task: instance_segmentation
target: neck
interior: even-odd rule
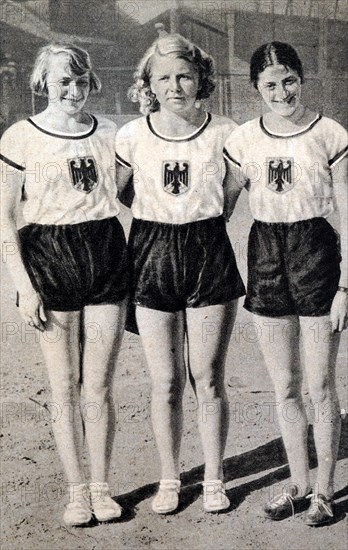
[[[296,110],[289,116],[282,116],[278,114],[273,112],[274,111],[269,112],[269,117],[273,119],[276,122],[282,123],[284,124],[289,123],[295,125],[301,125],[302,122],[305,116],[307,109],[306,107],[301,104],[300,104]]]
[[[200,126],[203,122],[205,118],[206,114],[202,109],[198,109],[194,108],[186,112],[178,113],[174,113],[165,109],[160,109],[155,115],[155,119],[157,119],[162,125],[172,129],[177,129],[191,127],[195,127]]]
[[[72,127],[75,125],[82,124],[87,122],[88,116],[82,110],[76,113],[70,114],[65,112],[61,110],[56,109],[54,106],[49,104],[46,109],[42,114],[45,118],[47,117],[50,121],[50,123],[59,125],[60,126]]]

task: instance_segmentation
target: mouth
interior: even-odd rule
[[[65,98],[61,98],[65,101],[68,101],[69,103],[76,104],[80,103],[82,100],[82,98],[78,99]]]
[[[275,100],[274,102],[279,104],[282,105],[289,105],[293,104],[296,100],[296,95],[291,95],[293,96],[289,96],[289,97],[282,100]]]

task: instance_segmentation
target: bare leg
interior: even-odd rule
[[[194,388],[198,402],[198,423],[201,436],[205,460],[205,481],[223,479],[222,464],[229,424],[229,412],[227,398],[224,385],[224,375],[226,355],[237,310],[237,300],[226,304],[197,308],[190,308],[186,309],[189,353],[189,366]]]
[[[174,480],[179,478],[179,456],[182,431],[182,400],[186,379],[186,375],[184,359],[184,312],[168,313],[141,307],[137,307],[136,312],[138,326],[152,382],[152,400],[151,405],[152,423],[161,462],[161,479]]]
[[[329,315],[320,317],[301,317],[300,321],[303,340],[303,353],[309,389],[315,416],[314,427],[314,435],[318,460],[318,476],[315,491],[331,498],[334,493],[334,474],[338,451],[340,435],[340,411],[335,382],[335,371],[340,335],[332,333]]]
[[[115,417],[114,404],[112,398],[113,377],[117,359],[123,336],[126,312],[126,302],[125,300],[116,305],[104,305],[88,306],[84,308],[84,336],[82,369],[84,397],[83,415],[85,420],[86,438],[90,454],[91,470],[91,477],[94,482],[101,483],[106,481],[108,472],[115,430]]]
[[[82,421],[80,409],[80,391],[81,387],[80,374],[80,351],[79,347],[80,333],[80,312],[63,312],[47,311],[46,315],[48,319],[46,326],[47,330],[39,336],[42,350],[47,366],[52,393],[52,403],[51,407],[53,420],[53,430],[59,455],[62,461],[68,482],[78,484],[83,483],[83,471],[81,462],[83,439]]]
[[[278,412],[279,424],[284,443],[291,472],[292,484],[296,486],[299,496],[306,494],[310,486],[307,445],[308,423],[301,392],[303,378],[299,355],[299,322],[297,317],[293,316],[278,318],[272,318],[256,315],[253,320],[260,325],[260,345],[267,368],[274,385]]]

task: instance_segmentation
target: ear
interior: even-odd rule
[[[152,86],[151,79],[149,76],[148,81],[148,85],[152,94],[154,94],[154,92]]]

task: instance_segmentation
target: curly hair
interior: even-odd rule
[[[261,45],[252,55],[250,65],[250,79],[254,87],[257,89],[259,75],[264,71],[266,67],[277,64],[282,65],[296,72],[300,78],[302,84],[304,80],[304,75],[301,61],[295,49],[290,44],[274,41],[273,42]]]
[[[128,96],[131,101],[140,105],[140,112],[145,115],[159,110],[160,105],[155,95],[151,90],[150,82],[151,74],[151,65],[152,59],[155,54],[162,56],[171,56],[175,58],[185,59],[196,66],[199,74],[200,88],[197,94],[197,100],[208,98],[215,89],[215,64],[213,58],[193,43],[179,34],[168,34],[158,38],[149,48],[139,63],[134,75],[134,83],[129,90]]]
[[[49,67],[50,58],[52,55],[65,54],[69,57],[69,67],[72,72],[79,76],[88,72],[89,74],[90,93],[98,93],[101,89],[101,83],[97,75],[93,72],[90,57],[87,51],[72,44],[66,43],[53,43],[45,46],[39,50],[30,79],[30,88],[36,95],[48,96],[47,81],[47,75]]]

